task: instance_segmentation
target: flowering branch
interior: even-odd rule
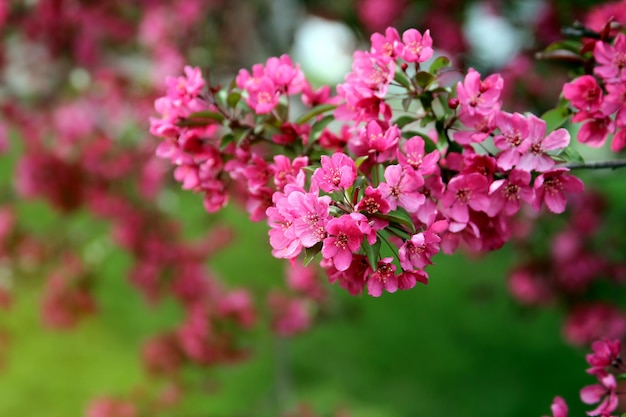
[[[544,206],[554,214],[565,211],[567,193],[583,191],[583,183],[558,163],[582,160],[570,146],[570,133],[560,127],[574,111],[559,109],[540,117],[502,111],[503,78],[498,73],[484,77],[473,68],[454,86],[449,80],[451,60],[443,55],[431,61],[434,51],[430,33],[410,29],[401,34],[389,27],[384,34],[372,34],[370,51],[355,51],[352,71],[333,97],[329,86],[314,90],[300,69],[285,55],[240,71],[228,88],[208,85],[197,68],[186,67],[184,77],[168,79],[168,94],[155,102],[161,118],[152,120],[151,132],[164,139],[156,153],[176,165],[175,177],[187,189],[204,193],[205,208],[211,213],[223,208],[232,193],[242,193],[252,220],[268,220],[272,254],[278,258],[308,262],[318,255],[331,282],[337,281],[353,295],[366,289],[371,296],[414,287],[418,281],[426,284],[432,256],[439,252],[452,253],[463,242],[476,252],[498,249],[511,238],[515,216],[525,203],[538,211]],[[288,109],[298,97],[308,112],[290,121]]]

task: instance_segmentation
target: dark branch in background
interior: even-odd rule
[[[602,161],[582,163],[572,163],[564,164],[563,166],[573,170],[574,169],[614,169],[626,167],[626,160],[613,160],[611,161]]]

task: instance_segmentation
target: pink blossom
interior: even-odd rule
[[[394,258],[388,257],[378,260],[377,269],[370,274],[367,282],[368,294],[374,297],[381,297],[383,290],[385,290],[390,293],[396,292],[398,288],[398,277],[395,275],[396,267],[392,262]]]
[[[484,176],[489,182],[493,181],[494,175],[497,171],[496,163],[496,159],[487,154],[479,154],[474,152],[469,148],[462,153],[462,168],[460,168],[460,173],[465,174],[478,173]],[[456,157],[457,153],[448,153],[448,163],[450,163],[452,158]]]
[[[608,22],[626,22],[626,10],[624,7],[624,0],[618,0],[606,3],[598,3],[585,13],[584,21],[583,22],[586,27],[599,33],[601,32]],[[612,28],[611,33],[614,34],[614,32],[618,30],[617,28]]]
[[[511,114],[504,112],[500,112],[496,117],[496,124],[502,133],[494,137],[494,143],[497,148],[503,150],[497,157],[497,162],[499,167],[505,170],[509,170],[518,163],[521,154],[525,153],[530,145],[528,137],[530,129],[528,120],[522,115],[518,113]]]
[[[626,111],[626,83],[618,83],[614,84],[608,84],[605,86],[607,93],[602,103],[602,112],[607,115],[617,112],[616,119],[617,125],[624,128],[624,122]]]
[[[266,219],[266,212],[268,208],[272,206],[272,197],[274,190],[269,187],[265,186],[264,187],[260,187],[254,190],[249,190],[245,204],[246,211],[249,213],[249,217],[251,221],[261,221]]]
[[[409,166],[419,174],[424,175],[432,174],[434,172],[438,169],[437,164],[441,154],[436,150],[426,154],[425,151],[425,142],[420,136],[413,136],[405,142],[397,152],[398,163],[403,166]]]
[[[390,83],[393,79],[395,74],[395,61],[387,56],[381,55],[377,55],[367,52],[358,50],[354,52],[352,69],[353,73],[357,80],[369,88],[375,96],[382,98],[387,94],[388,88]]]
[[[264,74],[271,79],[278,89],[290,95],[296,94],[302,91],[305,84],[305,80],[304,75],[300,69],[299,65],[294,65],[291,59],[288,55],[283,55],[278,58],[276,57],[271,57],[266,61]]]
[[[438,172],[425,178],[424,186],[418,191],[425,196],[425,200],[416,213],[417,219],[424,224],[428,224],[430,220],[437,212],[437,205],[438,201],[442,196],[445,190],[445,186],[440,175]]]
[[[184,71],[185,75],[182,77],[169,77],[166,79],[167,89],[167,96],[175,100],[181,100],[182,102],[186,102],[198,96],[205,85],[200,68],[197,67],[185,66]]]
[[[332,259],[335,267],[338,271],[344,271],[348,269],[352,261],[352,256],[360,247],[363,238],[363,234],[356,222],[350,215],[344,215],[340,217],[331,219],[326,226],[327,236],[323,241],[322,256],[326,259]]]
[[[587,121],[579,130],[577,138],[580,142],[592,147],[599,147],[603,146],[609,133],[614,131],[614,122],[606,115],[600,111],[592,113],[584,112],[584,111],[577,114],[572,118],[572,122],[578,122]]]
[[[495,116],[496,112],[485,115],[478,113],[470,113],[465,111],[460,113],[459,118],[460,122],[469,129],[458,130],[454,132],[453,137],[456,142],[462,145],[468,145],[474,143],[482,143],[495,129]]]
[[[360,200],[356,207],[356,210],[363,212],[367,215],[385,214],[390,211],[390,205],[388,201],[383,197],[382,193],[379,189],[375,189],[370,186],[368,186],[365,191],[364,197]]]
[[[330,86],[326,85],[322,86],[315,91],[308,82],[305,82],[302,92],[302,103],[307,106],[312,107],[317,106],[323,104],[336,104],[337,97],[331,98],[331,90]]]
[[[626,129],[621,129],[614,137],[612,142],[611,143],[610,149],[614,152],[619,152],[626,147]]]
[[[424,183],[423,177],[417,174],[412,170],[408,171],[399,165],[389,165],[385,170],[384,176],[386,182],[379,183],[379,190],[381,191],[383,199],[388,201],[391,210],[395,210],[399,206],[405,209],[410,213],[416,212],[425,201],[425,197],[417,191]]]
[[[252,75],[245,69],[240,69],[237,75],[235,80],[237,87],[241,90],[245,90],[250,85],[258,83],[265,75],[265,70],[263,64],[255,64],[252,68]]]
[[[563,86],[563,96],[571,102],[573,106],[579,110],[582,110],[592,112],[599,110],[602,100],[602,91],[595,78],[590,75],[584,75],[568,83]]]
[[[604,338],[593,342],[592,347],[593,353],[587,354],[586,359],[591,366],[588,370],[589,373],[596,374],[598,371],[609,367],[616,366],[621,362],[620,353],[621,355],[621,344],[619,339],[612,340]]]
[[[597,42],[594,49],[594,54],[597,64],[594,69],[594,73],[605,80],[609,83],[617,82],[626,80],[626,51],[626,35],[620,33],[615,37],[614,45],[610,45],[604,42]]]
[[[336,134],[327,129],[324,129],[320,136],[318,140],[319,145],[323,148],[332,151],[337,152],[341,152],[345,147],[347,143],[351,136],[348,125],[343,125],[341,131],[337,134]]]
[[[551,406],[552,416],[555,417],[567,417],[568,415],[568,409],[567,405],[562,397],[556,396],[558,397],[555,397]]]
[[[387,27],[385,31],[385,35],[378,33],[373,33],[370,38],[371,44],[371,52],[372,54],[388,56],[392,58],[396,58],[396,46],[401,42],[399,34],[395,28],[391,27]]]
[[[529,137],[530,145],[526,151],[520,158],[516,168],[530,172],[532,170],[540,172],[544,172],[550,170],[555,164],[554,160],[545,151],[557,150],[566,148],[570,142],[570,136],[568,131],[564,129],[558,129],[552,132],[547,136],[544,137],[546,129],[546,123],[542,120],[531,114],[528,118],[530,130]]]
[[[401,265],[404,270],[423,269],[428,265],[432,264],[431,257],[439,252],[441,239],[438,235],[428,230],[424,231],[424,232],[413,235],[410,240],[406,240],[405,244],[399,249],[398,256]]]
[[[543,202],[552,213],[561,213],[565,210],[566,202],[565,192],[582,192],[584,188],[582,181],[576,177],[566,173],[570,171],[566,168],[555,168],[553,170],[543,173],[536,178],[533,187],[535,191],[535,198],[533,206],[538,212]]]
[[[298,183],[298,175],[304,167],[308,166],[308,157],[305,156],[297,157],[292,161],[287,157],[283,155],[276,155],[274,158],[274,163],[269,165],[269,169],[272,174],[276,188],[280,191],[289,183]],[[304,184],[296,184],[301,186]]]
[[[293,224],[295,234],[300,240],[301,244],[305,247],[311,247],[325,239],[327,235],[325,227],[331,217],[329,213],[329,208],[331,200],[329,196],[323,196],[319,197],[316,193],[305,193],[298,191],[293,191],[287,195],[287,203],[292,207],[294,217]]]
[[[488,209],[490,201],[486,194],[487,190],[488,182],[486,178],[480,174],[476,173],[465,175],[460,175],[456,176],[450,180],[446,191],[440,201],[446,213],[453,219],[461,223],[467,223],[469,220],[469,208],[476,210],[483,211]]]
[[[282,145],[288,145],[294,142],[300,138],[305,146],[308,141],[308,136],[310,132],[310,125],[306,124],[301,125],[293,123],[285,122],[280,127],[280,133],[272,135],[272,141],[277,144]]]
[[[206,211],[212,213],[219,211],[228,203],[228,195],[225,184],[222,181],[215,179],[203,182],[203,189],[204,193],[203,204]]]
[[[588,404],[601,403],[593,410],[586,413],[590,416],[609,415],[617,408],[618,402],[617,393],[616,395],[617,384],[614,376],[605,372],[601,372],[597,376],[600,383],[583,387],[580,392],[581,399],[584,403]]]
[[[392,116],[392,108],[382,98],[375,96],[373,91],[353,74],[349,74],[346,78],[346,82],[337,86],[337,93],[339,97],[344,99],[345,103],[337,107],[334,112],[334,116],[339,120],[350,120],[356,123],[363,121],[368,121],[372,119],[376,119],[382,116],[384,120],[390,120]]]
[[[316,183],[322,191],[329,192],[342,189],[346,189],[352,186],[357,174],[357,168],[353,159],[344,153],[333,153],[332,158],[325,155],[321,155],[321,168],[316,169],[312,177],[312,181]]]
[[[272,255],[278,258],[293,259],[301,252],[302,246],[293,226],[293,222],[298,214],[292,208],[288,201],[287,197],[284,193],[276,192],[272,198],[274,206],[268,208],[266,212],[268,219],[270,244],[272,247]]]
[[[371,120],[361,131],[358,137],[353,139],[348,145],[351,151],[357,155],[367,155],[371,153],[376,153],[375,162],[390,161],[395,157],[399,140],[401,135],[399,128],[395,125],[389,126],[384,122],[376,120]]]
[[[461,110],[472,115],[476,113],[483,115],[487,115],[497,113],[500,109],[501,104],[500,97],[503,86],[503,78],[498,74],[489,75],[484,81],[480,81],[480,74],[470,67],[463,83],[459,82],[457,86],[457,93],[459,101],[461,105]]]
[[[331,259],[322,259],[320,264],[325,271],[330,283],[339,282],[339,285],[346,290],[352,295],[357,295],[362,291],[366,283],[366,274],[369,270],[369,264],[365,255],[353,254],[351,263],[349,268],[343,272],[336,269]]]
[[[401,57],[407,62],[412,63],[421,63],[429,60],[433,54],[432,43],[432,39],[430,35],[430,31],[428,29],[423,35],[414,29],[407,29],[402,36],[402,43],[395,44],[396,54]]]
[[[491,204],[486,212],[492,217],[501,212],[510,217],[519,211],[521,201],[531,204],[534,199],[534,191],[530,186],[531,174],[525,171],[514,169],[509,175],[508,179],[502,179],[494,181],[489,188],[489,194],[491,198]]]
[[[408,271],[403,271],[398,277],[398,290],[407,290],[413,288],[419,282],[423,284],[428,284],[428,275],[425,271],[421,270],[412,270]]]
[[[263,77],[258,82],[252,83],[248,83],[246,90],[247,94],[246,102],[255,113],[260,114],[266,114],[271,112],[276,106],[278,104],[280,95],[271,79],[267,77]]]
[[[376,221],[372,221],[371,225],[369,220],[364,214],[356,212],[348,214],[354,220],[361,231],[366,238],[369,244],[372,245],[377,241],[377,234]],[[387,225],[385,224],[380,226],[381,228]]]
[[[504,216],[497,216],[491,217],[487,214],[481,211],[470,211],[469,223],[462,223],[450,222],[449,231],[458,234],[458,237],[462,238],[469,250],[476,253],[500,249],[510,238],[511,232],[509,223]],[[449,237],[452,233],[442,234],[442,250],[446,250],[444,237]]]

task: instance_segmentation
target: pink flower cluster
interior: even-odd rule
[[[269,58],[265,65],[257,64],[252,67],[252,75],[245,69],[241,69],[236,78],[237,87],[245,93],[246,104],[258,114],[265,114],[271,112],[277,106],[282,95],[293,95],[302,92],[305,87],[310,89],[298,64],[295,66],[288,55],[283,55],[279,58],[273,57]]]
[[[391,107],[383,99],[387,94],[400,59],[405,65],[409,63],[419,64],[429,60],[433,54],[432,39],[428,30],[423,35],[415,29],[409,29],[404,32],[401,39],[396,29],[388,27],[383,35],[375,32],[371,37],[371,51],[355,51],[353,58],[352,72],[346,76],[345,83],[337,85],[337,92],[344,102],[335,112],[336,119],[345,120],[366,121],[371,119],[376,120],[381,113],[386,119],[390,119],[392,115]]]
[[[622,378],[626,369],[621,358],[621,344],[619,339],[611,339],[603,338],[593,342],[591,346],[592,353],[586,355],[586,360],[591,367],[586,372],[595,376],[598,380],[597,384],[590,385],[583,387],[580,391],[580,397],[583,403],[588,404],[593,404],[598,403],[595,409],[587,412],[587,415],[592,416],[611,417],[611,414],[618,408],[618,385],[614,372],[619,372]],[[553,417],[567,417],[568,413],[568,408],[563,398],[556,396],[551,407]]]
[[[525,203],[538,211],[545,205],[553,213],[564,212],[567,192],[582,192],[583,184],[564,167],[557,167],[555,159],[569,143],[569,134],[563,129],[546,133],[546,123],[537,117],[501,111],[502,78],[496,74],[484,79],[472,69],[456,87],[457,98],[437,68],[427,73],[421,66],[434,55],[430,33],[410,29],[401,34],[389,27],[384,34],[372,34],[370,51],[355,51],[352,71],[337,88],[338,97],[330,97],[324,87],[312,100],[309,84],[287,56],[267,59],[266,64],[238,72],[236,87],[223,91],[208,85],[208,94],[201,93],[202,80],[197,69],[187,68],[185,77],[170,80],[167,95],[155,102],[161,118],[152,120],[152,133],[165,139],[157,153],[177,166],[175,176],[185,188],[205,193],[205,206],[209,212],[217,210],[227,201],[227,189],[244,196],[252,220],[267,218],[273,256],[292,260],[321,254],[323,267],[332,283],[336,281],[354,295],[366,289],[371,296],[414,287],[417,282],[427,283],[428,275],[423,268],[433,263],[432,257],[441,250],[450,254],[463,242],[476,252],[500,248],[510,238],[513,219]],[[319,105],[293,121],[289,117],[290,96],[300,93],[303,104]],[[392,111],[390,89],[405,89],[405,114]],[[406,127],[419,123],[431,130],[409,131]],[[432,104],[435,100],[444,107],[438,111]],[[413,101],[421,108],[413,112]],[[323,115],[334,109],[334,115]]]
[[[606,141],[610,134],[614,134],[610,149],[615,152],[621,151],[626,145],[626,35],[619,32],[612,42],[605,40],[597,40],[593,49],[593,55],[595,62],[592,74],[583,75],[564,85],[563,90],[563,96],[569,100],[576,113],[572,119],[573,122],[582,123],[578,136],[579,141],[593,147],[601,147]]]
[[[598,383],[584,387],[580,392],[580,397],[585,404],[592,404],[599,403],[596,408],[586,413],[590,416],[597,416],[608,417],[617,408],[618,404],[617,382],[615,375],[611,372],[618,371],[623,373],[626,369],[623,364],[621,357],[621,344],[619,340],[602,339],[594,342],[592,346],[593,353],[587,355],[586,359],[591,367],[586,371],[598,378]]]

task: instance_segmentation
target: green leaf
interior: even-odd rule
[[[362,163],[368,159],[368,155],[364,155],[366,156],[361,156],[357,158],[356,157],[355,163],[358,170],[362,164]]]
[[[309,136],[309,142],[317,140],[326,126],[334,120],[335,120],[334,115],[328,115],[320,120],[314,123],[311,129]]]
[[[214,122],[209,119],[186,119],[177,122],[176,125],[180,127],[201,127],[206,126],[210,124],[214,124]]]
[[[558,107],[548,111],[544,113],[541,117],[546,123],[546,132],[550,132],[562,126],[569,118],[572,113],[570,109],[566,107]]]
[[[568,147],[564,149],[562,153],[558,156],[564,157],[563,158],[566,162],[579,163],[583,163],[585,162],[583,158],[577,150],[572,146],[568,146]]]
[[[327,104],[323,104],[313,108],[308,112],[300,116],[296,121],[297,124],[302,124],[306,123],[315,117],[326,112],[336,109],[336,105]]]
[[[410,139],[414,137],[414,136],[418,136],[428,142],[432,142],[432,139],[429,137],[424,133],[416,131],[406,131],[402,132],[402,137],[406,139]]]
[[[411,234],[408,233],[403,229],[393,226],[390,225],[385,228],[389,233],[406,240],[411,238]]]
[[[407,125],[417,120],[414,116],[404,115],[399,117],[392,123],[397,125],[399,129],[401,129]]]
[[[439,56],[441,57],[436,58],[434,62],[430,65],[429,72],[434,75],[440,70],[440,69],[450,67],[451,63],[448,57],[444,56]]]
[[[397,70],[393,79],[408,90],[412,90],[412,87],[409,79],[404,72],[398,71]]]
[[[415,79],[417,83],[420,87],[425,88],[429,85],[435,80],[435,76],[432,74],[428,72],[424,71],[420,71],[415,75]]]
[[[187,119],[207,119],[214,120],[220,122],[224,122],[225,118],[221,113],[210,111],[201,111],[199,112],[195,112],[190,114]]]
[[[569,62],[573,62],[581,64],[585,61],[578,53],[563,49],[559,49],[550,51],[543,52],[539,52],[535,54],[536,59],[549,60],[560,60]]]
[[[553,43],[548,46],[545,50],[545,52],[560,50],[566,50],[574,52],[579,53],[582,47],[581,42],[573,40],[569,40],[561,40]]]
[[[436,120],[436,117],[432,115],[427,115],[420,120],[420,125],[421,127],[425,127]]]
[[[384,166],[381,164],[377,164],[373,167],[372,172],[372,184],[374,187],[378,187],[378,186],[384,177]]]
[[[440,86],[440,87],[433,88],[428,90],[430,93],[435,94],[450,93],[452,88],[444,86]]]
[[[227,133],[222,137],[220,145],[220,150],[223,151],[224,151],[229,144],[233,142],[234,142],[235,138],[233,134],[231,133]]]
[[[617,379],[626,380],[626,373],[622,373],[622,374],[617,375]]]
[[[402,207],[398,207],[397,210],[390,212],[386,214],[376,214],[375,216],[382,219],[387,220],[393,223],[403,226],[407,229],[412,233],[416,232],[415,225],[412,220],[409,213]]]
[[[309,265],[318,253],[320,253],[323,245],[322,242],[319,242],[312,247],[308,248],[304,248],[304,252],[305,256],[304,261],[304,265],[305,267]]]
[[[369,263],[372,270],[376,270],[379,256],[380,252],[381,240],[377,240],[373,245],[370,245],[367,238],[363,238],[361,246],[367,258]]]
[[[240,92],[236,91],[232,91],[227,97],[227,103],[230,108],[234,109],[241,98],[242,96]]]
[[[236,143],[239,147],[241,144],[247,137],[251,132],[252,130],[249,128],[236,127],[238,128],[233,129],[232,133],[233,135],[233,139]]]

